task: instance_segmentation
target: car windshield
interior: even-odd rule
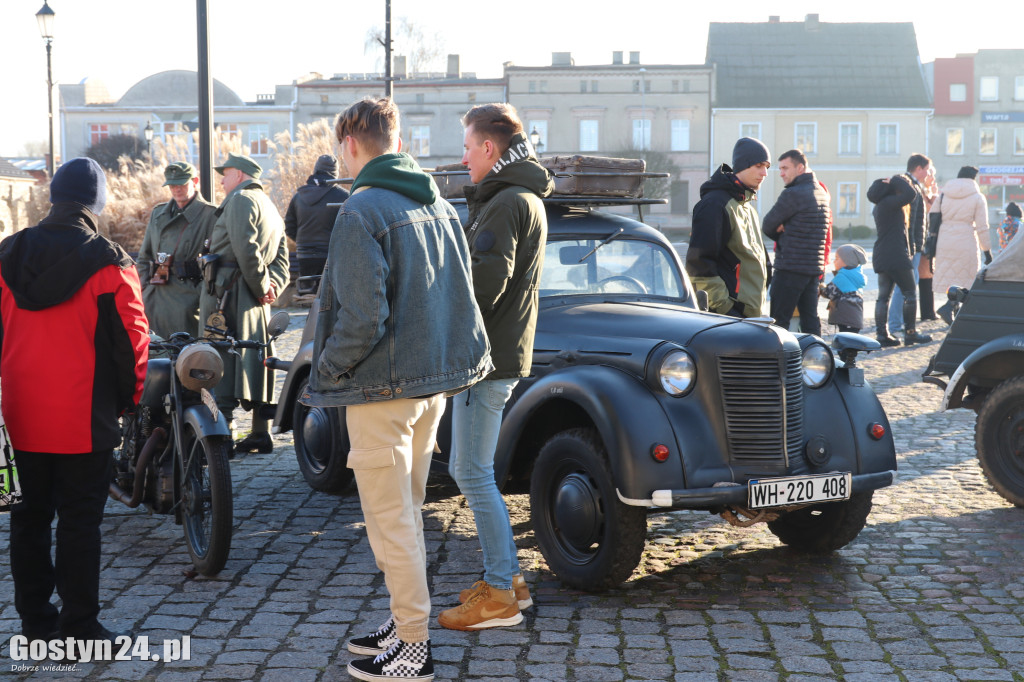
[[[677,267],[669,252],[660,245],[652,242],[625,238],[617,238],[607,241],[603,239],[567,239],[547,242],[540,287],[540,296],[601,294],[646,295],[662,297],[682,298],[684,290]]]

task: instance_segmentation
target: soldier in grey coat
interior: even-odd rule
[[[157,206],[152,212],[138,257],[138,267],[147,317],[152,331],[163,338],[181,330],[194,335],[199,319],[201,274],[196,258],[213,228],[216,208],[202,197],[197,190],[199,179],[196,169],[188,162],[175,162],[165,168],[165,186],[169,187],[172,197],[169,202]]]
[[[237,339],[268,341],[267,325],[269,306],[289,283],[289,259],[282,219],[259,181],[263,169],[248,156],[230,154],[224,164],[216,168],[227,196],[217,209],[217,219],[210,238],[209,253],[218,256],[216,272],[207,274],[200,301],[200,333],[222,321],[227,333]],[[243,349],[240,356],[224,353],[225,374],[216,390],[218,404],[229,419],[233,408],[240,403],[244,409],[253,410],[253,433],[236,444],[236,452],[271,452],[273,447],[268,420],[259,416],[259,405],[271,401],[273,385],[256,349]]]

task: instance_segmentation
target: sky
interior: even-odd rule
[[[642,64],[703,64],[709,22],[762,22],[776,14],[784,21],[802,21],[807,13],[818,13],[822,22],[914,22],[922,61],[985,49],[1024,47],[1024,13],[1018,0],[991,0],[977,5],[978,11],[943,11],[938,3],[894,3],[890,0],[753,2],[749,0],[636,0],[613,3],[602,0],[523,0],[500,4],[514,11],[495,13],[497,3],[445,0],[392,0],[392,21],[404,16],[443,44],[445,53],[460,53],[462,70],[483,77],[500,77],[506,60],[525,67],[549,65],[552,52],[572,52],[576,64],[610,64],[612,50],[639,51]],[[209,0],[211,74],[247,101],[314,70],[323,74],[382,70],[377,55],[365,52],[367,30],[384,25],[385,0],[344,1],[340,0]],[[196,4],[190,0],[49,0],[57,18],[52,52],[54,84],[80,82],[87,77],[101,80],[116,99],[140,79],[169,69],[197,69]],[[0,39],[5,59],[0,71],[0,156],[19,156],[26,144],[46,141],[46,51],[34,17],[43,0],[0,0]],[[395,44],[395,54],[403,54],[402,44]]]

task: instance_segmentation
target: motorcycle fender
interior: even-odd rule
[[[676,440],[668,417],[649,387],[640,380],[617,369],[595,365],[569,368],[549,374],[535,382],[505,415],[496,452],[495,471],[508,471],[522,435],[531,433],[531,423],[553,419],[571,403],[582,409],[598,432],[607,451],[612,475],[620,496],[646,507],[652,490],[664,488],[686,488],[680,454],[675,446]],[[670,446],[668,461],[658,462],[652,456],[652,448],[658,443]]]
[[[1009,377],[1024,374],[1024,335],[1018,334],[1004,336],[985,343],[967,356],[951,377],[943,398],[942,409],[945,410],[962,407],[964,393],[968,385],[978,379],[985,379],[987,385],[994,385]]]
[[[284,380],[283,386],[279,397],[273,424],[273,433],[277,434],[291,430],[293,425],[291,423],[294,403],[298,398],[298,387],[309,374],[313,352],[313,342],[311,340],[303,344],[293,359]]]
[[[185,425],[191,426],[200,439],[212,436],[222,436],[230,438],[230,432],[225,418],[221,414],[215,421],[209,409],[203,404],[189,406],[185,409],[183,417]]]

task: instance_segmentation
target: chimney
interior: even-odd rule
[[[448,64],[446,76],[448,78],[461,78],[460,57],[458,54],[448,54]]]
[[[403,79],[407,78],[407,57],[404,55],[396,55],[394,59],[393,69],[394,73],[394,78],[399,79]]]
[[[819,14],[807,14],[805,20],[805,26],[806,30],[811,31],[816,31],[820,29],[819,22]]]
[[[629,63],[632,65],[640,65],[640,51],[630,51],[629,56]]]
[[[612,56],[612,65],[623,65],[623,51],[613,51]]]
[[[780,23],[780,16],[778,15],[770,15],[767,23],[771,23],[775,24]]]
[[[570,52],[552,52],[552,66],[573,66],[573,60]]]

